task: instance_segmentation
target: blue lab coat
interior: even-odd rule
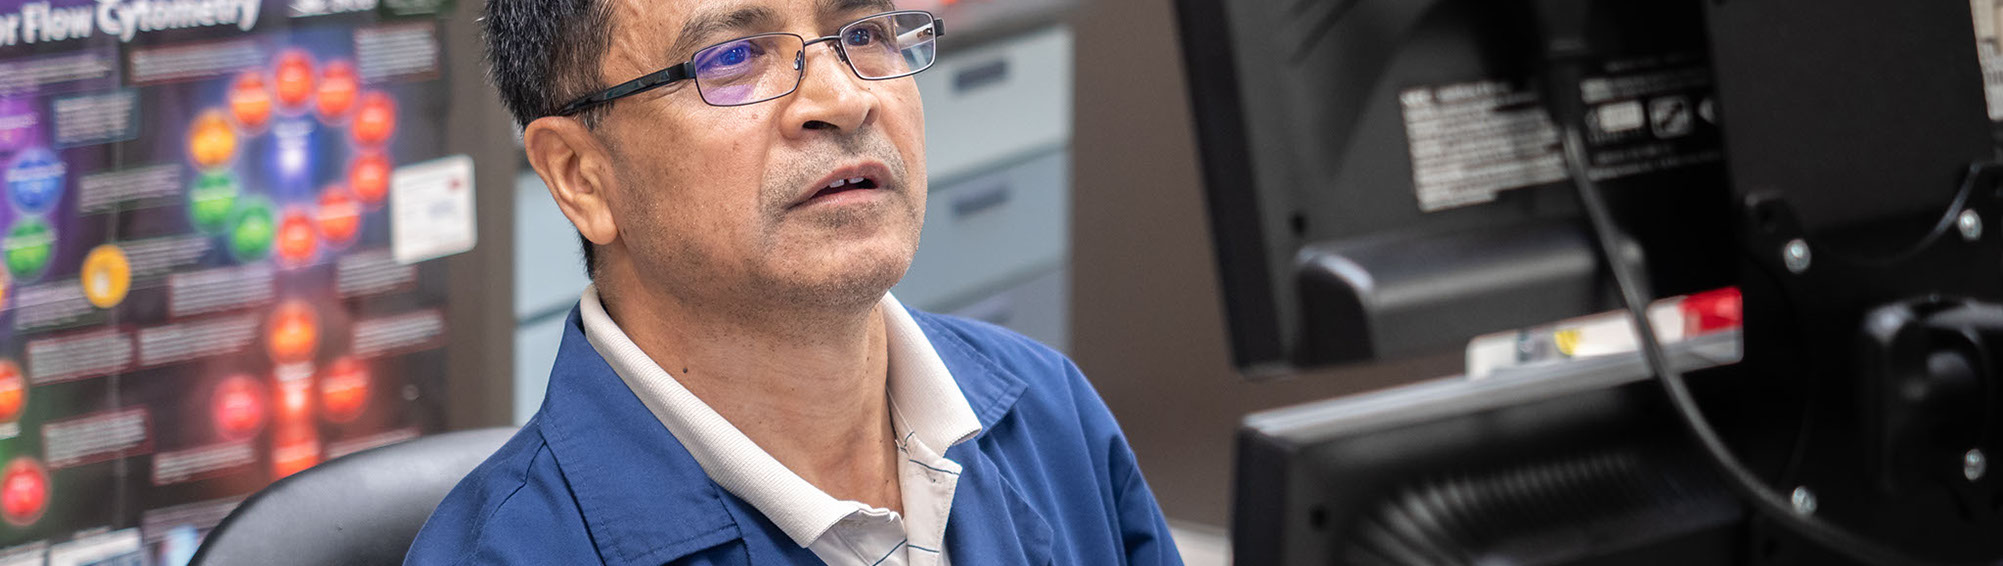
[[[811,552],[795,544],[755,508],[718,486],[627,386],[586,339],[577,309],[568,318],[544,403],[524,428],[452,490],[428,521],[407,556],[406,564],[662,565],[768,565],[820,563]],[[1182,563],[1159,508],[1118,425],[1092,387],[1068,358],[998,326],[913,311],[913,316],[961,388],[984,430],[975,438],[950,448],[945,455],[964,467],[952,506],[945,539],[953,566],[1178,564]]]

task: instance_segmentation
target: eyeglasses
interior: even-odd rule
[[[707,104],[724,107],[748,105],[783,97],[796,91],[804,75],[805,48],[814,44],[831,41],[837,54],[858,77],[867,80],[886,80],[909,76],[929,68],[936,58],[936,38],[944,34],[943,21],[922,10],[885,12],[843,25],[836,35],[810,39],[791,33],[765,33],[726,41],[698,50],[690,60],[575,100],[558,110],[555,115],[566,116],[625,97],[693,78],[700,96]]]

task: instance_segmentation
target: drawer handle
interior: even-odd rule
[[[963,94],[973,90],[1003,82],[1008,78],[1010,70],[1007,59],[998,59],[993,61],[969,67],[956,73],[953,80],[955,94]]]
[[[1010,186],[1006,183],[999,183],[992,186],[958,195],[953,198],[950,207],[955,219],[963,219],[985,211],[999,207],[1007,203],[1011,198]]]

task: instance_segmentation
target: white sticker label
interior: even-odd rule
[[[1558,148],[1558,137],[1535,92],[1500,81],[1485,81],[1408,89],[1400,94],[1412,162],[1414,183],[1421,211],[1428,212],[1495,200],[1499,191],[1552,182],[1566,178],[1563,159]]]
[[[469,156],[459,155],[396,168],[391,177],[392,254],[398,263],[408,264],[468,251],[474,247],[476,240],[473,161]]]
[[[100,564],[138,564],[144,559],[142,539],[139,529],[132,528],[121,530],[80,536],[70,541],[50,547],[47,560],[48,566],[78,566]]]
[[[2003,120],[2003,39],[1998,39],[2003,33],[2003,0],[1970,0],[1973,16],[1980,65],[1983,73],[1989,118],[1993,120]]]

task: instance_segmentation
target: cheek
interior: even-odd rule
[[[701,134],[705,139],[678,145],[676,152],[665,156],[664,160],[675,163],[672,177],[678,181],[673,202],[667,204],[682,208],[678,218],[701,233],[682,233],[683,237],[714,241],[720,238],[740,241],[759,229],[766,216],[761,196],[768,152],[763,150],[768,141],[759,132],[739,129],[733,131],[717,129]]]

